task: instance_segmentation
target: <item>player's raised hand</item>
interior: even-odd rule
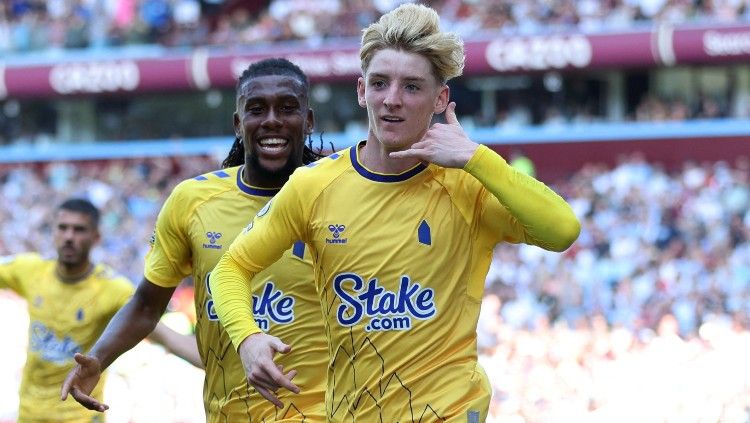
[[[445,112],[446,116],[446,124],[437,123],[430,127],[421,140],[415,143],[408,149],[390,153],[391,158],[414,158],[436,164],[443,167],[463,168],[471,158],[478,147],[476,143],[470,140],[459,123],[455,113],[456,102],[450,102]]]
[[[284,374],[282,367],[275,364],[273,360],[276,353],[287,353],[291,351],[291,347],[283,342],[278,338],[262,333],[257,333],[249,336],[240,344],[239,353],[249,383],[265,398],[279,408],[284,408],[283,403],[276,397],[275,392],[280,388],[285,388],[295,393],[299,393],[299,388],[291,381],[298,373],[294,370]]]
[[[73,359],[78,363],[68,374],[61,388],[61,400],[65,401],[70,393],[75,400],[88,409],[103,412],[109,408],[109,406],[100,402],[89,395],[96,386],[100,379],[101,375],[101,365],[98,359],[94,357],[76,353]]]

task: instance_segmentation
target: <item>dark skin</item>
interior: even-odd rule
[[[238,89],[237,108],[234,117],[235,134],[243,140],[246,153],[244,171],[242,177],[246,184],[263,188],[277,188],[282,186],[296,168],[302,165],[305,137],[312,132],[314,126],[313,113],[308,104],[307,94],[302,83],[296,77],[275,75],[255,77],[245,83]],[[86,408],[103,412],[110,407],[90,395],[100,378],[103,371],[119,356],[132,348],[152,332],[166,309],[175,289],[158,286],[144,277],[131,300],[114,316],[103,333],[87,355],[76,354],[75,359],[78,364],[68,375],[61,389],[61,399],[65,400],[69,394]],[[286,375],[290,380],[296,374],[293,370]],[[273,391],[276,386],[268,386]]]

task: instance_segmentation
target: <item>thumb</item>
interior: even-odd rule
[[[291,346],[284,343],[279,339],[277,338],[275,339],[274,339],[271,345],[277,352],[282,353],[287,353],[291,351]]]
[[[450,102],[446,109],[445,114],[445,118],[447,123],[453,125],[457,125],[459,124],[455,111],[456,103],[454,102]]]
[[[84,367],[92,365],[95,359],[92,357],[84,355],[80,353],[76,353],[74,356],[74,360],[79,364]]]

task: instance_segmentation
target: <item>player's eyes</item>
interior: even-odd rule
[[[375,80],[371,82],[371,86],[372,86],[375,88],[382,88],[386,86],[386,85],[385,81],[381,80]]]
[[[264,108],[262,106],[258,105],[250,105],[246,106],[246,111],[253,114],[258,114],[263,112],[264,110]]]

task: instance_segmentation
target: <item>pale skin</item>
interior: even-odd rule
[[[367,109],[369,124],[367,143],[360,151],[361,163],[371,171],[382,173],[401,173],[421,162],[428,162],[442,167],[463,168],[474,154],[479,145],[468,138],[455,115],[455,102],[449,102],[449,87],[433,76],[431,64],[425,56],[394,49],[384,49],[375,53],[364,76],[358,79],[357,90],[359,104]],[[249,382],[267,399],[279,407],[284,406],[273,393],[281,387],[299,394],[299,388],[292,382],[295,372],[286,373],[273,362],[276,353],[290,353],[291,347],[277,338],[261,332],[249,336],[243,340],[238,350]],[[430,125],[433,114],[445,112],[446,123]]]

